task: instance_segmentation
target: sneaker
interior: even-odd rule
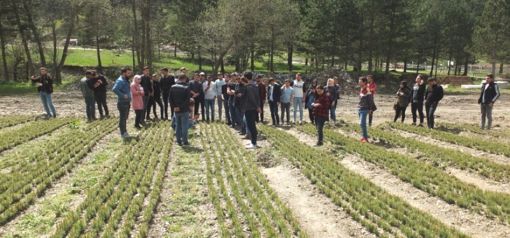
[[[323,146],[323,142],[318,142],[316,145],[316,147],[318,147]]]
[[[368,141],[368,139],[367,138],[363,138],[359,141],[362,143],[367,143]]]
[[[135,128],[139,130],[141,130],[143,128],[139,125],[135,125]]]
[[[130,137],[130,135],[126,132],[120,136],[124,139],[126,139]]]
[[[246,149],[257,149],[258,147],[259,146],[250,143],[250,145],[246,146]]]

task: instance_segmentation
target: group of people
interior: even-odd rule
[[[133,75],[133,69],[123,67],[121,74],[113,86],[113,92],[118,96],[117,105],[119,113],[119,127],[122,138],[129,138],[126,124],[131,106],[135,113],[135,128],[142,129],[146,124],[146,120],[150,120],[151,108],[155,119],[171,120],[176,133],[177,143],[181,145],[189,145],[188,130],[196,123],[200,121],[210,122],[215,120],[215,104],[218,105],[218,115],[220,122],[224,115],[226,123],[250,140],[246,148],[257,148],[257,132],[256,123],[264,121],[264,105],[268,101],[273,126],[291,124],[290,108],[293,107],[293,124],[303,124],[303,108],[308,110],[310,122],[316,126],[318,137],[317,146],[323,145],[323,128],[327,121],[336,122],[336,110],[340,96],[340,87],[336,79],[330,78],[325,85],[319,85],[316,79],[306,85],[300,73],[295,75],[295,80],[286,80],[282,86],[276,79],[270,78],[265,81],[263,75],[254,75],[250,71],[243,74],[234,73],[215,76],[195,72],[190,80],[187,75],[187,71],[184,67],[172,75],[167,68],[162,68],[158,74],[150,74],[150,67],[144,67],[141,75]],[[404,122],[408,105],[411,104],[413,125],[423,126],[426,117],[428,128],[434,128],[435,111],[444,94],[443,88],[435,78],[427,78],[423,75],[418,75],[413,85],[408,87],[408,81],[402,81],[396,93],[394,122],[399,121]],[[105,77],[94,70],[88,70],[80,82],[80,88],[85,100],[87,121],[96,121],[96,104],[101,119],[110,117],[107,101],[107,88],[108,82]],[[377,92],[377,86],[372,75],[359,77],[359,94],[358,113],[361,131],[361,142],[368,142],[368,127],[372,126],[373,114],[377,109],[374,98]],[[481,106],[481,129],[490,129],[492,125],[492,109],[500,94],[499,87],[494,81],[493,75],[488,74],[482,86],[478,102]],[[46,68],[42,67],[38,77],[32,76],[32,80],[37,86],[47,117],[56,117],[56,111],[51,98],[53,91],[53,81]],[[156,113],[159,105],[160,117]]]

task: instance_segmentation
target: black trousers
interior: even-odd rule
[[[308,108],[310,122],[313,124],[315,124],[315,116],[313,114],[313,108]]]
[[[404,107],[398,106],[395,111],[394,123],[395,122],[397,121],[400,116],[401,118],[401,122],[403,123],[405,119],[405,114],[407,107]]]
[[[169,100],[170,94],[169,90],[168,92],[163,91],[162,96],[163,96],[162,101],[164,105],[164,114],[162,114],[162,119],[168,120],[168,110],[170,106],[171,113],[171,117],[172,119],[174,115],[174,111],[173,109],[170,105]]]
[[[144,112],[144,110],[135,110],[135,127],[140,127],[143,122]]]
[[[413,123],[416,123],[417,121],[417,117],[419,113],[420,123],[421,124],[423,124],[424,120],[423,104],[423,102],[413,102],[411,106],[413,119]]]
[[[205,120],[205,99],[195,99],[194,115],[197,115],[199,112],[199,108],[200,106],[202,120]]]
[[[270,111],[273,125],[278,125],[280,124],[280,120],[278,112],[278,104],[277,102],[269,101]]]
[[[323,131],[324,126],[327,119],[326,118],[318,117],[316,118],[315,119],[316,126],[318,137],[318,144],[322,144],[324,136]]]
[[[165,119],[163,117],[164,110],[163,105],[161,98],[162,97],[153,97],[152,100],[152,107],[153,113],[155,118],[159,118],[157,116],[156,110],[156,106],[159,106],[160,110],[160,113],[161,119]]]
[[[259,122],[264,122],[264,108],[265,100],[261,100],[260,103],[261,107],[260,105],[260,113],[258,113],[258,115],[256,119],[258,120],[256,120],[257,124]]]
[[[107,97],[106,92],[98,92],[100,93],[95,93],[95,98],[101,118],[106,117],[104,116],[109,116],[109,112],[107,104]]]
[[[249,130],[251,138],[251,142],[253,145],[257,145],[257,138],[258,132],[256,126],[256,117],[257,119],[258,114],[257,110],[249,110],[245,112],[246,124],[247,129]]]
[[[427,104],[425,105],[426,109],[427,119],[428,128],[429,128],[433,129],[435,125],[434,126],[435,112],[437,108],[438,102],[436,102],[434,103]]]

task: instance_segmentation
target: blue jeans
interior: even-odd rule
[[[362,110],[360,109],[359,111],[360,125],[362,133],[362,137],[366,139],[368,139],[367,119],[367,116],[369,112],[369,110]]]
[[[235,125],[238,125],[237,122],[236,109],[234,105],[230,103],[229,102],[228,107],[230,115],[231,124],[234,129]]]
[[[130,107],[130,103],[128,102],[119,102],[117,105],[119,112],[119,127],[121,135],[122,136],[127,133],[126,123],[129,116]]]
[[[213,99],[206,99],[205,102],[205,109],[206,119],[208,122],[211,118],[212,121],[214,121],[214,112],[215,100]]]
[[[52,101],[51,93],[47,93],[43,91],[41,91],[40,94],[41,100],[45,111],[48,117],[56,116],[56,111]]]
[[[336,108],[335,106],[331,106],[330,110],[329,108],[330,114],[330,119],[334,121],[332,122],[336,122]]]
[[[294,99],[294,103],[293,107],[294,111],[293,115],[294,117],[294,122],[296,122],[297,115],[297,111],[299,108],[300,116],[300,122],[304,121],[303,120],[303,98],[299,97],[295,97]]]
[[[94,120],[96,119],[95,110],[95,99],[92,95],[92,97],[85,97],[86,111],[87,119],[90,120]]]
[[[426,110],[427,120],[428,128],[429,128],[433,129],[435,125],[434,126],[435,112],[437,108],[438,102],[433,102],[435,103],[427,104],[426,105]]]
[[[176,135],[177,141],[179,144],[183,143],[187,144],[188,143],[188,139],[189,119],[189,112],[175,112],[176,130]]]

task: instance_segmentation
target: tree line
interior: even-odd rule
[[[265,61],[269,72],[275,71],[275,57],[286,57],[288,71],[293,71],[294,55],[305,56],[305,64],[314,71],[333,66],[346,68],[350,65],[356,71],[382,72],[389,73],[393,64],[403,64],[404,71],[417,70],[427,64],[431,75],[435,73],[441,61],[448,61],[448,74],[467,75],[468,66],[481,60],[491,63],[495,75],[499,64],[501,73],[504,64],[510,62],[510,0],[358,0],[113,0],[0,0],[0,44],[2,63],[2,80],[26,79],[40,66],[48,66],[59,83],[71,40],[77,38],[81,44],[95,48],[97,52],[97,67],[102,70],[101,49],[118,49],[131,52],[133,68],[152,67],[153,62],[161,57],[161,49],[167,49],[171,45],[176,58],[178,49],[187,53],[201,70],[208,61],[214,72],[225,72],[225,65],[234,65],[237,71],[254,70],[256,61]]]

